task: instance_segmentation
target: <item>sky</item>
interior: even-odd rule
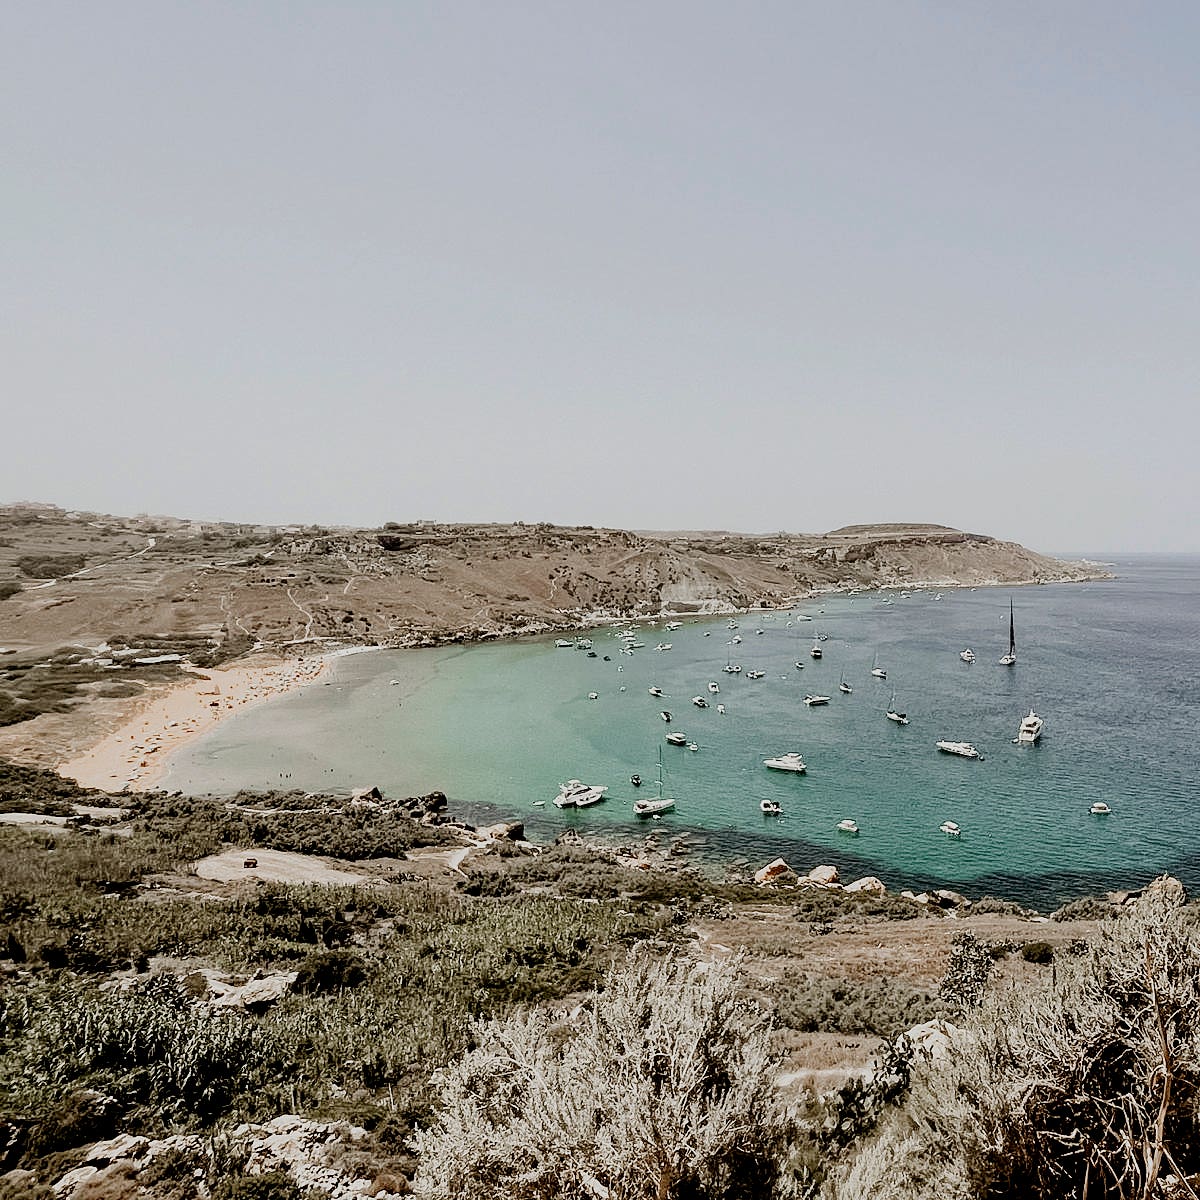
[[[1200,71],[1200,6],[1191,3],[753,2],[257,2],[37,3],[0,7],[0,501],[34,499],[98,511],[250,521],[374,525],[390,520],[543,521],[635,528],[818,532],[861,521],[932,521],[1022,542],[1038,550],[1200,550]]]

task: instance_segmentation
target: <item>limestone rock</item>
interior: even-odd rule
[[[960,1032],[959,1028],[948,1022],[938,1018],[911,1028],[902,1035],[913,1045],[914,1049],[931,1059],[935,1059],[946,1053],[950,1046],[954,1037]]]
[[[972,902],[962,894],[946,889],[938,889],[932,893],[932,900],[942,907],[950,908],[967,907]]]
[[[517,821],[497,824],[481,828],[479,832],[484,836],[496,840],[524,841],[524,822]]]
[[[756,872],[754,878],[756,883],[762,884],[779,882],[789,878],[794,878],[794,873],[784,859],[778,858]]]
[[[806,878],[818,884],[829,885],[839,883],[839,874],[837,868],[831,865],[822,865],[814,868],[809,872]]]
[[[1143,897],[1160,897],[1168,903],[1177,907],[1181,907],[1187,903],[1187,892],[1181,881],[1174,877],[1168,875],[1164,875],[1157,878],[1145,887]]]
[[[866,876],[846,885],[844,890],[848,893],[862,893],[882,896],[887,894],[887,888],[879,878],[872,876]]]

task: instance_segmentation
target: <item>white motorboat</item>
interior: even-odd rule
[[[717,712],[722,715],[726,714],[726,709],[724,703],[719,703],[717,706]]]
[[[1089,813],[1093,815],[1107,815],[1111,814],[1112,810],[1108,804],[1102,801],[1097,801],[1090,806]]]
[[[672,745],[683,746],[687,744],[687,738],[685,734],[681,732],[674,732],[667,735],[665,740]]]
[[[559,795],[554,798],[553,802],[557,808],[576,807],[584,807],[603,798],[604,793],[608,790],[606,786],[596,786],[584,784],[579,779],[571,779],[561,785]]]
[[[810,649],[809,653],[811,658],[816,659],[821,659],[823,654],[822,648],[819,644],[819,640],[815,638],[813,645]]]
[[[670,723],[672,718],[671,713],[667,710],[663,710],[660,712],[660,716],[666,723]]]
[[[766,672],[762,670],[752,670],[747,673],[747,678],[752,679],[760,679],[765,677]]]
[[[766,815],[781,815],[782,809],[778,801],[770,799],[763,799],[760,803],[760,811]]]
[[[972,649],[968,647],[960,652],[959,656],[962,661],[969,663],[973,663],[976,657]]]
[[[690,742],[686,744],[689,751],[696,752],[700,749],[699,745],[695,742]]]
[[[663,694],[662,688],[655,686],[651,686],[648,690],[649,694],[656,697],[661,697]]]
[[[836,824],[839,831],[855,835],[859,834],[860,830],[856,822],[852,819],[843,819]]]
[[[712,694],[718,694],[720,690],[718,684],[715,682],[710,682],[708,685],[708,691]]]
[[[730,669],[733,674],[739,674],[742,672],[742,668],[740,664],[734,663]]]
[[[806,766],[799,752],[788,752],[776,757],[763,760],[764,766],[772,769],[797,773],[805,773]]]
[[[571,640],[563,639],[556,639],[555,644],[556,648],[571,648],[575,645]]]
[[[793,663],[795,669],[800,670],[804,670],[804,664],[798,660]]]
[[[959,825],[953,821],[947,820],[939,827],[940,831],[949,836],[957,837],[961,835],[961,829]]]
[[[659,643],[655,646],[655,650],[661,652],[672,649],[672,643]]]
[[[808,694],[803,698],[803,702],[807,705],[812,706],[816,706],[828,704],[830,700],[829,696],[818,695],[814,694]]]
[[[706,701],[703,696],[694,696],[691,701],[694,705],[700,708],[706,708],[708,705],[707,699]]]
[[[906,714],[897,710],[895,704],[895,691],[893,691],[891,701],[886,714],[887,719],[899,724],[908,724],[909,720]]]
[[[1008,653],[1001,657],[998,661],[999,665],[1014,665],[1016,661],[1015,646],[1015,632],[1012,602],[1010,597],[1010,613],[1009,646]]]
[[[593,701],[598,699],[599,697],[597,692],[593,691],[588,693],[588,699]]]
[[[731,640],[729,644],[733,645],[737,645],[742,642],[742,638],[740,634],[734,636]]]
[[[972,759],[980,757],[976,747],[968,742],[942,740],[935,743],[938,749],[946,753]]]
[[[665,628],[666,631],[673,631],[682,627],[682,621],[671,621],[666,623]]]
[[[1031,709],[1029,713],[1021,722],[1016,740],[1017,744],[1034,744],[1040,739],[1044,725],[1044,720]]]

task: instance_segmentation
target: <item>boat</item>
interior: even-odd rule
[[[573,641],[565,639],[556,639],[555,644],[555,648],[571,648],[575,645]]]
[[[666,623],[664,627],[666,631],[673,631],[682,627],[682,621],[671,621]]]
[[[809,649],[810,657],[814,659],[822,659],[823,652],[818,639],[814,638],[813,646]]]
[[[1093,815],[1107,815],[1111,814],[1112,810],[1104,801],[1097,801],[1090,806],[1089,813]]]
[[[541,799],[533,800],[533,806],[540,807],[545,806],[545,800]]]
[[[663,710],[660,712],[660,716],[666,723],[670,723],[672,718],[671,713],[667,710]]]
[[[696,706],[700,708],[705,708],[708,706],[708,702],[701,696],[694,696],[691,702]]]
[[[895,705],[895,691],[893,691],[891,701],[886,714],[887,719],[899,724],[908,724],[909,720],[905,713],[897,711]]]
[[[798,660],[793,663],[794,668],[798,670],[804,670],[804,664]]]
[[[636,773],[631,775],[630,782],[633,787],[640,787],[642,782],[640,775]]]
[[[788,752],[776,757],[763,760],[763,765],[772,769],[797,773],[806,773],[806,766],[799,752]]]
[[[726,714],[726,709],[724,703],[719,703],[717,706],[717,712],[722,715]]]
[[[699,745],[695,742],[690,742],[686,744],[689,751],[695,752],[699,750]]]
[[[1044,720],[1031,709],[1029,713],[1021,722],[1016,740],[1017,744],[1034,744],[1039,740],[1043,730]]]
[[[667,642],[665,643],[659,643],[655,646],[655,650],[660,652],[672,649],[672,643]]]
[[[770,799],[763,799],[760,803],[760,811],[765,815],[782,815],[782,808],[778,801]]]
[[[593,650],[587,650],[586,656],[590,658],[594,658],[598,657],[597,652]],[[605,657],[607,661],[607,656],[605,656]]]
[[[953,821],[947,820],[939,827],[940,831],[949,836],[957,837],[961,835],[961,829],[959,825]]]
[[[747,678],[752,679],[760,679],[765,677],[766,672],[762,670],[752,670],[747,673]]]
[[[736,663],[731,666],[730,670],[732,674],[737,674],[741,673],[742,669],[741,665]]]
[[[856,822],[852,819],[843,819],[837,823],[837,830],[851,834],[858,835],[860,831]]]
[[[588,693],[588,699],[593,701],[599,699],[598,693],[594,691]]]
[[[968,742],[942,740],[935,743],[938,749],[946,753],[972,759],[980,757],[976,747]]]
[[[663,693],[662,689],[656,686],[651,686],[648,690],[649,694],[656,697],[661,697]]]
[[[710,682],[708,685],[708,691],[712,694],[717,694],[720,690],[718,684],[715,682]]]
[[[999,665],[1004,665],[1009,666],[1014,665],[1016,661],[1015,646],[1015,632],[1012,601],[1010,597],[1010,612],[1009,645],[1008,653],[1001,657],[998,661]]]
[[[681,732],[674,732],[666,735],[665,741],[673,745],[683,746],[687,744],[687,739],[685,734]]]
[[[968,647],[960,652],[959,656],[962,661],[969,663],[973,663],[976,657],[972,649]]]
[[[739,645],[742,641],[742,637],[739,635],[735,635],[730,642],[731,645]]]
[[[675,807],[675,799],[663,796],[663,764],[661,747],[659,747],[657,785],[657,797],[635,800],[633,806],[633,813],[641,818],[654,817]]]
[[[845,694],[852,694],[852,686],[847,683],[844,678],[844,671],[839,683],[839,691]]]
[[[560,808],[573,807],[585,807],[602,799],[608,787],[588,785],[577,779],[572,779],[560,785],[560,791],[553,801],[556,807]]]
[[[813,706],[825,705],[829,703],[830,697],[821,695],[811,694],[804,695],[803,701],[806,705]]]
[[[873,667],[870,673],[872,676],[881,679],[887,679],[887,674],[886,670],[878,666],[877,657],[877,652],[873,659]]]

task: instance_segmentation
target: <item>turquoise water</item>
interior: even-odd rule
[[[718,860],[744,856],[755,864],[780,854],[799,869],[831,861],[846,873],[877,873],[892,886],[952,885],[974,895],[997,894],[1045,905],[1107,887],[1130,886],[1167,869],[1200,886],[1200,823],[1190,819],[1197,792],[1200,654],[1200,558],[1118,558],[1114,582],[1007,589],[922,591],[884,605],[879,594],[816,599],[792,611],[741,614],[736,647],[724,618],[687,621],[681,630],[643,629],[644,648],[626,657],[607,629],[592,632],[596,659],[543,640],[435,650],[367,653],[339,660],[327,685],[320,684],[229,720],[178,757],[164,786],[203,793],[274,787],[345,788],[374,782],[393,795],[443,789],[468,815],[523,818],[531,837],[548,839],[568,826],[590,833],[687,833],[695,852]],[[568,776],[610,785],[606,802],[583,811],[557,810],[549,802]],[[675,811],[652,825],[632,816],[634,796],[653,793],[660,745]],[[761,760],[787,750],[800,750],[809,766],[804,777],[768,771]],[[1033,748],[1011,744],[1030,706],[1046,719],[1043,739]],[[970,740],[983,760],[958,760],[934,749],[938,739]],[[1004,668],[1010,595],[1015,605],[1018,663]],[[903,728],[883,717],[893,691],[911,723]],[[664,745],[667,729],[684,731],[700,751]],[[765,796],[781,801],[783,818],[763,817],[758,806]],[[948,839],[937,827],[949,818],[963,827],[961,839]],[[827,706],[808,708],[801,698],[816,690],[832,698]],[[817,632],[826,635],[820,662],[807,653]],[[858,838],[835,829],[846,816],[858,821]],[[1088,814],[1098,798],[1114,808],[1107,818]],[[729,654],[744,667],[739,677],[721,671]],[[885,683],[870,677],[874,657],[889,673]],[[971,666],[958,657],[966,645],[979,656]],[[645,780],[639,794],[628,782],[633,771]],[[702,711],[689,702],[699,693],[711,703]],[[843,672],[854,693],[837,691]]]

